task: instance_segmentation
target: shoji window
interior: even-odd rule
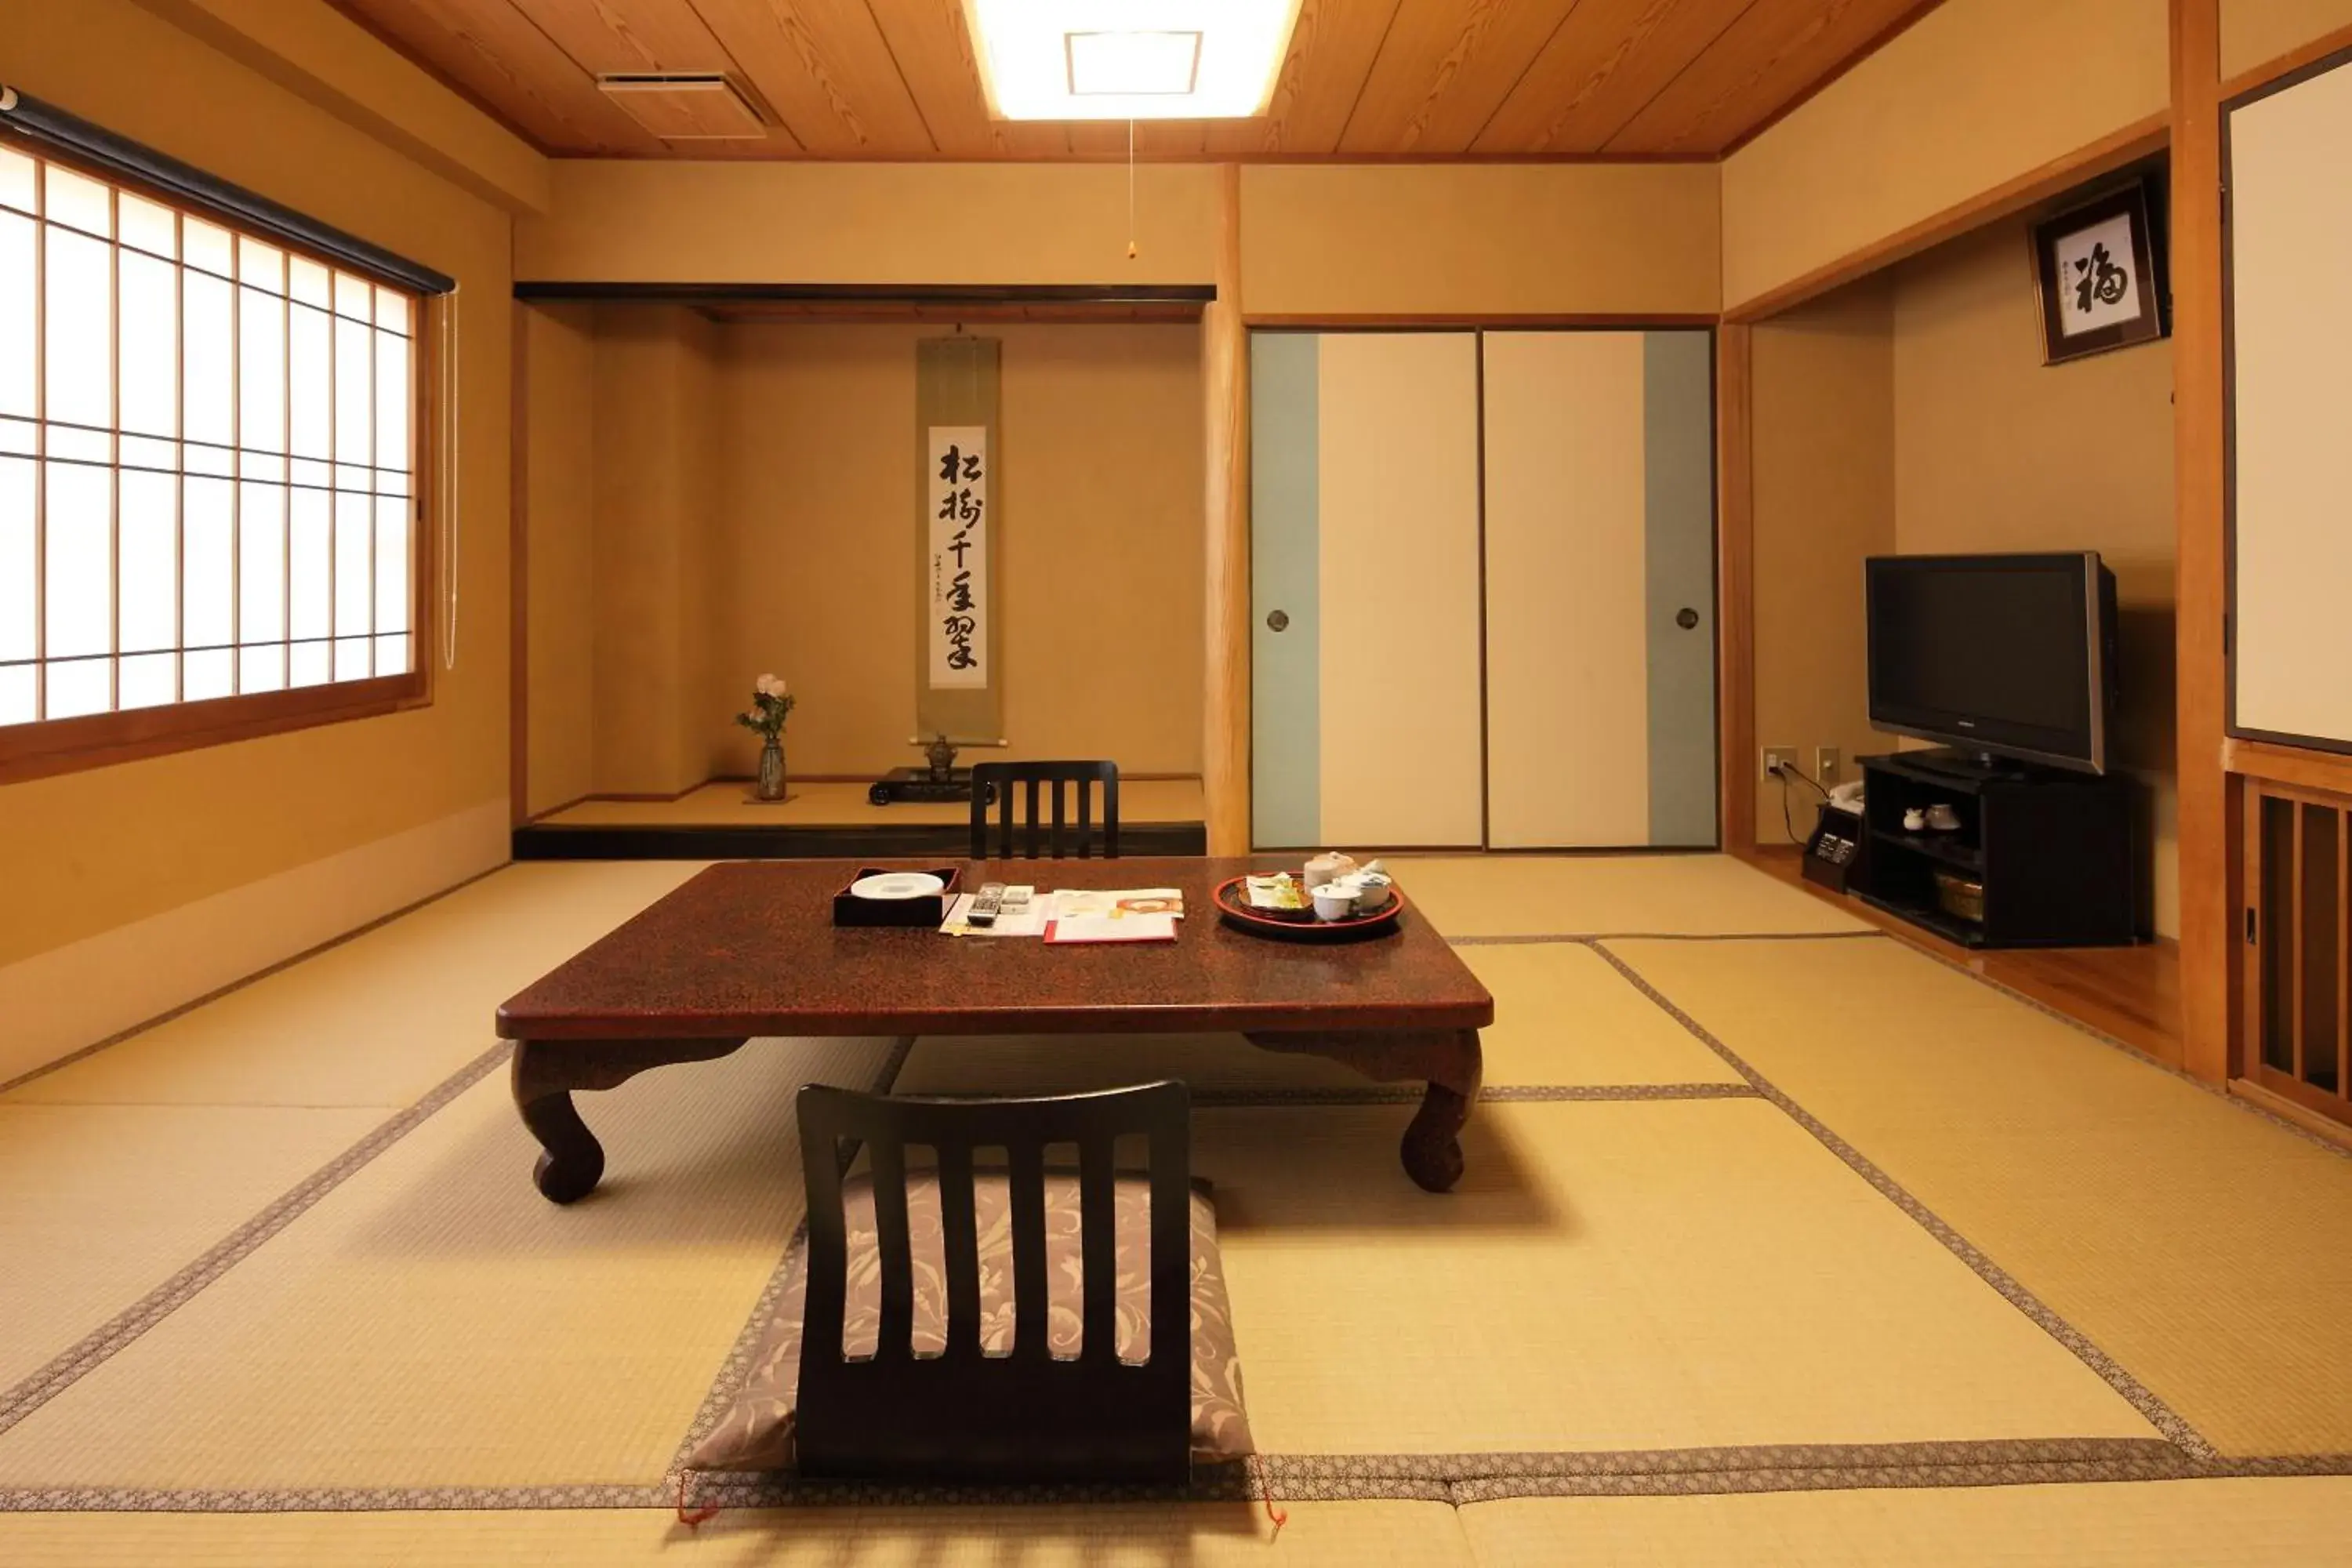
[[[278,727],[421,694],[417,297],[20,147],[0,144],[0,764],[82,745],[161,751],[173,734]]]

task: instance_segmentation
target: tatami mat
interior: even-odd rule
[[[1461,1522],[1482,1568],[1549,1568],[1566,1563],[1641,1565],[1645,1568],[1948,1568],[2012,1565],[2035,1568],[2323,1568],[2352,1563],[2352,1480],[2330,1478],[1957,1489],[1827,1491],[1663,1498],[1527,1499],[1474,1504],[1461,1510]]]
[[[721,781],[700,787],[674,801],[585,800],[537,819],[540,825],[561,826],[887,826],[962,825],[969,822],[969,803],[905,802],[877,807],[867,799],[867,784],[835,781],[790,782],[784,802],[761,802],[751,797],[749,781]],[[1173,780],[1123,779],[1120,784],[1119,816],[1122,824],[1199,823],[1203,816],[1202,786],[1196,778]]]
[[[373,1131],[385,1115],[371,1109],[191,1108],[175,1106],[59,1106],[0,1104],[0,1392],[35,1372],[212,1247],[218,1239]]]
[[[1575,943],[1534,943],[1522,945],[1464,946],[1456,951],[1496,998],[1496,1024],[1481,1033],[1487,1083],[1491,1085],[1553,1085],[1574,1086],[1739,1082],[1738,1074],[1642,994],[1592,949]]]
[[[1610,944],[1649,981],[2082,1331],[2227,1454],[2352,1452],[2352,1162],[1894,942],[1784,942],[1769,944],[1627,942]]]
[[[1576,943],[1536,943],[1456,950],[1496,998],[1496,1023],[1482,1033],[1486,1083],[1490,1088],[1625,1086],[1741,1082],[1738,1074],[1642,994],[1591,948]],[[1213,1095],[1365,1090],[1371,1083],[1339,1063],[1312,1056],[1265,1051],[1233,1035],[934,1037],[919,1040],[896,1086],[901,1092],[953,1094],[1071,1092],[1174,1078]]]
[[[1260,1563],[1289,1568],[1465,1568],[1473,1562],[1455,1511],[1441,1502],[1290,1503],[1278,1536],[1262,1509],[1249,1504],[730,1510],[688,1532],[669,1510],[245,1515],[0,1515],[0,1558],[20,1568],[173,1563],[180,1568],[309,1568],[330,1563],[359,1568],[406,1568],[415,1563],[562,1563],[572,1568],[616,1568],[685,1563],[698,1568],[1154,1568],[1179,1563],[1206,1568]]]
[[[1720,854],[1650,853],[1588,856],[1387,857],[1400,885],[1448,937],[1651,933],[1681,935],[1812,933],[1870,930],[1865,923],[1811,894]]]
[[[1414,1188],[1396,1164],[1406,1108],[1213,1109],[1195,1112],[1195,1171],[1212,1178],[1254,1433],[1261,1449],[1275,1454],[1580,1450],[2024,1437],[2153,1437],[2152,1429],[2124,1400],[1780,1113],[1759,1100],[1484,1104],[1463,1137],[1468,1169],[1458,1190],[1440,1198]]]
[[[870,1087],[888,1063],[889,1042],[756,1040],[729,1058],[655,1070],[607,1093],[579,1097],[609,1156],[604,1188],[569,1209],[547,1205],[529,1180],[536,1147],[518,1122],[502,1074],[478,1084],[365,1167],[219,1280],[0,1438],[0,1482],[198,1489],[658,1482],[802,1213],[792,1093],[808,1079]]]
[[[1181,1079],[1198,1092],[1226,1095],[1307,1090],[1359,1091],[1371,1087],[1370,1081],[1337,1062],[1313,1057],[1261,1050],[1238,1035],[1053,1035],[988,1037],[929,1037],[919,1039],[894,1087],[899,1093],[1025,1095],[1076,1092],[1126,1086],[1168,1078]]]
[[[404,1107],[495,1043],[494,1015],[499,1003],[695,874],[699,865],[679,862],[517,864],[107,1048],[23,1084],[0,1103],[146,1103]]]

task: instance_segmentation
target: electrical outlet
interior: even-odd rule
[[[1840,782],[1842,754],[1839,748],[1832,746],[1818,746],[1815,752],[1815,778],[1824,790]]]
[[[1783,766],[1793,767],[1797,765],[1797,747],[1785,745],[1763,747],[1763,775],[1767,780],[1780,777],[1780,771]]]

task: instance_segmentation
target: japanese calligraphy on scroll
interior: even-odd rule
[[[982,688],[990,683],[988,569],[990,528],[988,428],[984,426],[934,426],[929,427],[929,683],[935,688]]]

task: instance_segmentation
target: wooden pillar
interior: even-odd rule
[[[2225,667],[2224,426],[2220,130],[2219,0],[2171,0],[2171,267],[2176,434],[2178,821],[2183,1066],[2201,1079],[2219,1083],[2230,1077],[2233,989],[2237,973],[2231,826],[2233,789],[2222,765]]]
[[[1217,297],[1203,310],[1202,337],[1205,456],[1205,675],[1203,693],[1202,779],[1208,853],[1242,856],[1250,849],[1250,614],[1249,423],[1247,352],[1241,301],[1240,174],[1237,164],[1219,168],[1219,231],[1214,279]]]
[[[1748,853],[1756,846],[1756,769],[1753,593],[1752,420],[1751,328],[1727,321],[1717,331],[1717,616],[1718,818],[1720,848],[1728,853]]]

